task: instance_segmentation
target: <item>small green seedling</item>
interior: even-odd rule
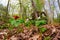
[[[47,37],[45,37],[44,40],[50,40],[52,38],[49,36]]]
[[[44,33],[47,29],[43,27],[40,27],[39,29],[41,33]]]
[[[37,20],[36,22],[35,20],[35,25],[38,26],[40,26],[46,24],[46,21],[44,20]]]

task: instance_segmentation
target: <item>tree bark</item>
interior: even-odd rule
[[[58,0],[59,10],[60,8],[60,0]]]
[[[22,19],[23,17],[22,18],[23,14],[22,11],[23,13],[22,1],[23,0],[19,0],[20,10],[19,15]],[[20,13],[21,13],[21,14],[20,15]]]
[[[10,0],[8,0],[7,7],[7,11],[6,16],[8,16],[9,10],[9,4]]]
[[[32,15],[32,19],[37,19],[39,16],[39,11],[36,10],[36,8],[35,4],[33,0],[31,0],[32,6],[34,10],[33,11]]]

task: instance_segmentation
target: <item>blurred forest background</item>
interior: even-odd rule
[[[60,40],[60,0],[0,0],[0,40]]]
[[[45,19],[49,22],[47,23],[53,23],[55,21],[56,22],[60,22],[60,0],[41,0],[43,1],[39,0],[0,0],[0,18],[1,20],[5,20],[6,19],[7,21],[8,18],[6,17],[14,17],[12,16],[16,15],[25,20],[25,19],[29,18],[27,19],[37,19],[39,18],[42,19],[40,18]],[[45,18],[41,18],[44,17],[45,16]],[[3,17],[3,18],[2,19],[2,17]]]

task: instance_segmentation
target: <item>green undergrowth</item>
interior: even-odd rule
[[[45,40],[51,40],[51,38],[52,37],[48,36],[43,39]]]
[[[14,30],[12,29],[17,28],[19,31],[16,32],[22,32],[24,30],[18,25],[22,24],[24,24],[25,27],[29,27],[28,28],[32,25],[37,26],[35,27],[39,27],[39,29],[42,33],[46,31],[46,28],[40,27],[41,26],[46,24],[46,21],[44,20],[29,20],[27,21],[23,19],[16,19],[16,20],[12,18],[10,18],[8,23],[3,23],[5,24],[0,25],[0,29],[5,29]],[[22,25],[20,25],[22,26],[24,26]]]
[[[39,27],[39,31],[42,33],[44,33],[47,29],[43,27]]]

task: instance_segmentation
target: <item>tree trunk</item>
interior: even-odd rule
[[[8,16],[9,10],[8,11],[9,5],[10,0],[8,0],[7,7],[7,11],[6,16]]]
[[[36,10],[36,8],[35,4],[33,0],[31,0],[32,6],[34,10],[33,11],[32,15],[32,19],[37,19],[39,16],[39,11]]]
[[[48,20],[48,24],[52,24],[53,22],[53,13],[51,9],[50,0],[48,1],[49,0],[45,0],[45,6],[44,6],[46,11]]]
[[[59,10],[60,8],[60,0],[58,0]]]
[[[19,0],[20,10],[19,15],[22,19],[23,17],[22,18],[23,15],[23,9],[22,4],[22,0]]]

